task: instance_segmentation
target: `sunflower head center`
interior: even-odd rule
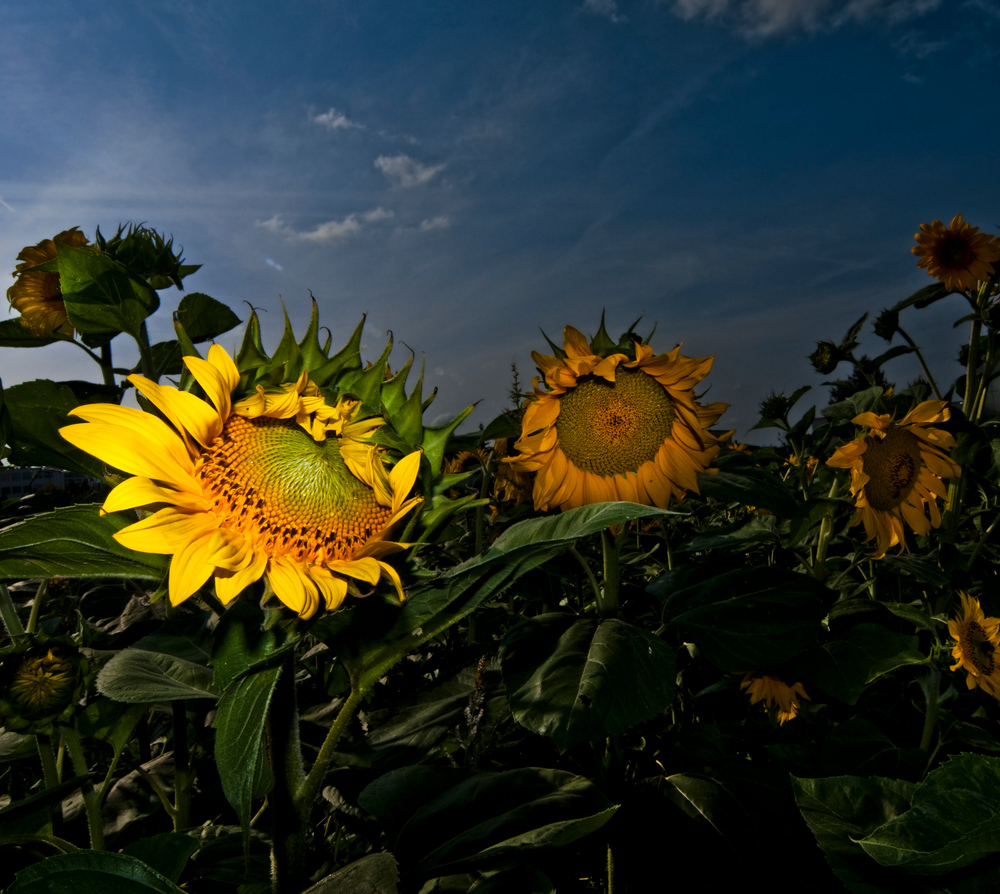
[[[947,269],[963,269],[968,267],[976,258],[973,247],[968,239],[957,235],[953,235],[942,242],[939,251],[940,263]]]
[[[921,465],[919,441],[913,434],[900,427],[891,427],[884,438],[870,437],[866,439],[867,448],[863,456],[863,471],[870,477],[865,487],[865,495],[872,508],[879,511],[890,511],[904,502],[912,490],[919,476]]]
[[[961,643],[963,654],[981,675],[989,677],[995,668],[995,648],[988,635],[978,623],[974,621],[967,625]]]
[[[587,376],[578,380],[577,385],[559,398],[560,410],[555,424],[560,446],[567,458],[579,469],[605,477],[637,471],[641,465],[654,459],[663,442],[670,437],[675,416],[674,406],[665,388],[645,372],[618,366],[614,383],[596,376]]]
[[[333,560],[350,558],[356,550],[383,529],[392,511],[377,502],[373,489],[353,475],[341,455],[338,437],[330,436],[318,443],[293,420],[233,415],[226,421],[222,434],[203,456],[198,469],[204,491],[225,528],[239,533],[270,556],[288,556],[298,561],[320,564]]]

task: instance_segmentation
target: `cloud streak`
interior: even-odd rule
[[[810,33],[836,29],[850,23],[881,22],[890,25],[896,25],[925,15],[941,5],[942,0],[673,0],[671,11],[684,21],[702,20],[719,23],[735,31],[748,39],[765,39],[776,35],[798,31]]]
[[[428,183],[438,175],[444,168],[444,164],[431,166],[425,165],[404,154],[394,156],[379,156],[373,164],[391,181],[404,188],[410,188]]]
[[[257,226],[290,240],[323,244],[332,244],[343,243],[360,235],[367,225],[392,218],[393,212],[380,207],[367,212],[350,214],[339,220],[332,220],[321,223],[311,230],[297,230],[287,225],[278,214],[266,220],[257,221]]]
[[[313,117],[312,121],[330,131],[353,129],[364,129],[363,125],[353,122],[344,114],[331,107],[325,112]]]

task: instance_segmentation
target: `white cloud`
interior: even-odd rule
[[[626,17],[620,13],[616,0],[584,0],[583,8],[585,11],[595,15],[605,16],[613,22],[618,23],[627,21]]]
[[[920,17],[940,6],[943,0],[673,0],[671,10],[684,21],[699,19],[721,23],[752,39],[762,39],[778,34],[801,30],[808,32],[835,29],[852,22],[863,24],[876,21],[894,25]]]
[[[424,232],[429,231],[449,228],[451,224],[449,216],[437,216],[436,217],[423,220],[419,225],[419,229]]]
[[[344,114],[331,107],[327,112],[314,116],[312,121],[322,126],[331,131],[354,128],[363,129],[363,125],[360,125],[352,121]]]
[[[374,164],[387,178],[396,182],[403,187],[411,187],[424,184],[433,179],[445,166],[444,164],[428,166],[421,163],[404,154],[394,156],[380,156],[375,160]]]
[[[380,207],[367,212],[350,214],[340,220],[333,220],[321,223],[312,230],[298,231],[286,225],[280,216],[276,215],[269,219],[257,222],[257,225],[271,232],[292,240],[310,242],[332,244],[343,242],[360,235],[365,225],[394,217],[393,212]]]

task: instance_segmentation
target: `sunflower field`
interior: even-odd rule
[[[18,255],[0,348],[37,349],[69,341],[95,362],[92,381],[33,380],[3,389],[0,407],[0,889],[11,894],[223,892],[294,894],[533,894],[667,890],[689,864],[704,891],[764,885],[768,890],[982,892],[1000,888],[1000,407],[992,386],[1000,374],[999,241],[958,217],[921,225],[913,252],[933,283],[873,319],[885,353],[856,356],[867,315],[809,355],[817,373],[846,377],[763,399],[756,431],[765,446],[736,443],[725,422],[726,403],[702,403],[713,359],[689,357],[633,324],[620,336],[578,320],[531,357],[538,374],[526,392],[515,371],[509,406],[476,430],[466,421],[472,407],[441,425],[424,424],[432,399],[410,357],[362,356],[363,321],[321,321],[315,301],[308,329],[266,347],[259,322],[202,293],[185,291],[173,319],[175,339],[151,344],[146,321],[196,270],[160,232],[131,224],[90,238],[74,226]],[[957,382],[937,382],[903,323],[948,296],[968,337]],[[924,374],[904,387],[892,382],[894,359],[913,354]],[[137,366],[117,366],[112,340],[136,344]]]

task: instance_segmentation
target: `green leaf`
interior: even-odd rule
[[[915,787],[913,783],[876,777],[841,776],[812,779],[792,776],[791,780],[797,806],[810,828],[833,871],[850,890],[862,894],[881,894],[885,891],[896,890],[902,881],[898,874],[891,873],[874,863],[864,852],[858,841],[892,818],[907,810]]]
[[[918,874],[941,874],[970,864],[1000,851],[1000,758],[969,754],[957,754],[933,771],[913,791],[910,809],[887,821],[858,842],[866,853],[883,866],[904,867],[907,872]]]
[[[737,502],[769,510],[778,516],[792,517],[797,509],[797,505],[783,481],[771,471],[757,467],[751,458],[736,451],[730,451],[718,456],[714,464],[718,474],[698,474],[698,485],[701,495],[725,502]]]
[[[511,709],[516,721],[537,733],[551,737],[561,751],[583,742],[607,738],[662,713],[673,699],[676,673],[673,651],[661,638],[618,619],[575,619],[572,615],[553,613],[527,619],[510,630],[501,644],[500,659]]]
[[[237,326],[241,321],[227,305],[203,293],[196,292],[187,294],[180,301],[175,318],[183,327],[188,336],[193,343],[199,343],[213,339]]]
[[[398,894],[398,872],[395,859],[392,854],[383,852],[366,855],[324,878],[308,889],[303,894]]]
[[[81,851],[52,856],[19,872],[14,883],[7,890],[7,894],[88,894],[108,894],[119,891],[131,894],[181,894],[181,890],[168,879],[135,857],[110,852]]]
[[[415,766],[393,771],[377,779],[362,792],[358,803],[384,824],[395,843],[392,850],[408,875],[424,878],[456,873],[473,867],[484,869],[536,862],[538,848],[561,847],[594,831],[608,821],[616,809],[590,780],[562,771],[529,767],[497,773],[479,773],[455,768]]]
[[[9,438],[11,449],[10,461],[15,465],[52,467],[102,479],[105,467],[101,461],[66,442],[59,433],[58,429],[81,420],[67,416],[68,411],[87,403],[117,403],[119,396],[118,388],[83,382],[55,382],[48,380],[34,380],[4,389],[4,402],[10,416],[11,432]]]
[[[821,621],[834,597],[834,593],[812,578],[775,567],[767,566],[728,572],[674,592],[665,605],[666,616],[682,627],[687,637],[696,644],[702,656],[723,670],[736,673],[783,663],[807,650],[816,642]]]
[[[216,731],[215,758],[224,793],[236,812],[243,830],[244,851],[249,848],[250,824],[253,798],[263,797],[273,784],[264,743],[264,728],[271,699],[282,669],[281,664],[244,675],[228,686],[220,699],[214,725]]]
[[[901,666],[926,663],[927,657],[917,650],[919,642],[917,636],[895,633],[879,624],[861,623],[853,626],[825,644],[811,656],[803,670],[803,675],[826,693],[848,704],[855,704],[867,686],[883,675]]]
[[[20,322],[20,318],[0,320],[0,347],[6,348],[27,347],[40,347],[65,339],[41,337],[36,336]]]
[[[637,518],[668,514],[663,510],[631,503],[607,503],[586,506],[553,516],[526,520],[513,525],[483,554],[457,566],[432,583],[412,590],[400,609],[367,599],[354,608],[356,618],[346,633],[347,641],[337,643],[341,658],[359,686],[365,690],[379,680],[391,666],[425,642],[468,615],[485,599],[494,597],[524,574],[562,552],[579,539]]]
[[[97,679],[97,688],[104,695],[119,702],[141,704],[182,699],[216,698],[212,683],[212,670],[204,665],[167,653],[131,647],[114,655],[102,669]]]
[[[159,299],[155,291],[146,283],[129,275],[124,266],[89,247],[77,248],[56,242],[60,273],[60,287],[70,321],[79,332],[102,338],[125,332],[138,339],[143,321],[159,307]]]
[[[0,530],[0,579],[20,579],[41,577],[110,578],[162,581],[166,576],[169,557],[130,551],[113,539],[113,534],[135,521],[134,512],[120,512],[100,516],[97,504],[79,504],[34,516]]]
[[[176,884],[189,859],[198,849],[198,842],[188,834],[181,832],[166,832],[132,842],[123,849],[123,853],[138,859]]]

